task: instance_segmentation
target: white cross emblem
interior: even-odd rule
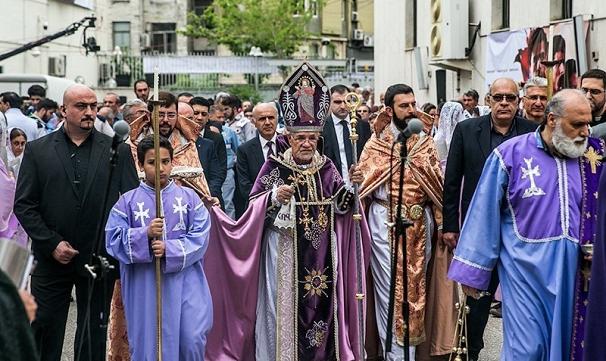
[[[173,205],[173,213],[179,213],[179,222],[174,226],[173,231],[183,230],[187,230],[184,221],[184,215],[187,211],[187,205],[182,204],[182,197],[175,197],[175,199],[177,203]]]
[[[538,165],[532,167],[533,158],[532,157],[528,159],[524,158],[524,160],[528,168],[521,168],[523,174],[522,179],[529,178],[530,183],[530,187],[526,189],[523,195],[523,198],[528,198],[534,196],[541,196],[546,194],[541,188],[537,187],[535,181],[535,177],[541,176],[540,170]]]
[[[142,227],[146,226],[145,222],[145,218],[150,218],[149,213],[149,209],[147,209],[143,210],[144,202],[139,203],[138,201],[137,203],[138,209],[139,210],[134,212],[135,216],[135,221],[140,218],[141,224]]]

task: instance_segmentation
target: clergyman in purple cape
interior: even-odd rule
[[[285,115],[291,148],[279,155],[269,157],[260,172],[251,193],[249,208],[238,222],[234,222],[215,207],[211,212],[212,224],[210,242],[204,265],[213,297],[214,325],[208,338],[206,358],[212,360],[264,361],[294,359],[305,360],[341,360],[350,361],[364,359],[358,352],[359,342],[358,316],[356,297],[357,277],[364,277],[367,262],[361,275],[356,273],[356,238],[351,209],[355,200],[332,162],[317,152],[317,145],[330,98],[329,90],[318,73],[309,64],[303,63],[282,87],[280,99]],[[293,94],[302,80],[314,88],[313,121],[300,117]],[[368,260],[369,232],[363,220],[361,227],[364,260]]]

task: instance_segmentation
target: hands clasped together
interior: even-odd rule
[[[148,228],[147,233],[148,237],[153,240],[151,244],[153,255],[158,258],[164,256],[165,252],[165,242],[161,239],[163,236],[164,226],[164,222],[162,218],[154,218],[151,222]]]

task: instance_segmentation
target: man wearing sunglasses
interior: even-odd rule
[[[547,102],[547,79],[540,77],[533,77],[528,80],[524,86],[523,109],[524,118],[525,118],[537,124],[542,123]]]
[[[458,240],[461,220],[464,220],[486,160],[493,150],[503,142],[516,136],[532,132],[537,128],[537,124],[516,116],[519,100],[518,96],[519,91],[515,82],[509,78],[499,78],[492,83],[490,90],[490,113],[481,117],[468,119],[458,123],[454,131],[448,156],[445,174],[443,209],[443,240],[450,247],[454,248]],[[467,302],[471,310],[468,316],[468,338],[469,360],[477,360],[480,351],[483,347],[483,334],[488,318],[491,301],[491,297],[483,297],[478,300],[468,297]],[[488,290],[492,295],[495,291],[498,283],[498,273],[494,270]]]

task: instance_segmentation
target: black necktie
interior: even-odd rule
[[[273,155],[274,155],[274,152],[272,148],[273,142],[274,141],[270,141],[266,143],[267,151],[267,158],[268,158]]]
[[[347,169],[349,169],[353,163],[353,155],[352,146],[348,124],[347,120],[343,120],[339,123],[342,125],[343,131],[343,139],[346,155],[347,165]]]

